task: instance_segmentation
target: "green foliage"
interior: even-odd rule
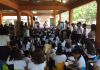
[[[74,12],[73,21],[79,21],[80,19],[80,22],[82,18],[84,21],[84,22],[89,23],[91,23],[96,20],[97,6],[96,2],[92,2],[92,3],[82,6],[78,8],[74,9]]]

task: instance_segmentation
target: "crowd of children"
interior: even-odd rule
[[[20,32],[21,32],[19,37],[17,37],[13,35],[9,34],[9,35],[6,34],[7,32],[5,34],[1,34],[6,30],[9,30],[9,25],[7,28],[7,26],[5,27],[1,25],[0,28],[0,49],[5,49],[0,51],[0,61],[3,61],[9,65],[13,65],[11,70],[48,70],[62,70],[56,65],[60,63],[64,63],[64,65],[63,70],[74,70],[72,69],[81,70],[100,70],[97,68],[100,68],[100,64],[99,51],[97,55],[97,50],[99,50],[100,49],[96,49],[95,42],[95,30],[96,26],[93,24],[92,23],[90,30],[89,27],[88,29],[86,24],[82,24],[81,22],[78,22],[76,26],[73,22],[71,25],[66,21],[66,27],[65,25],[63,29],[63,23],[61,22],[58,23],[60,24],[56,27],[48,28],[49,29],[43,28],[44,29],[39,28],[35,28],[31,27],[32,28],[27,28],[27,24],[26,26],[21,26],[21,28]],[[70,61],[71,67],[68,69],[66,65],[66,61],[67,62]],[[10,32],[12,32],[11,30],[13,30],[13,26],[12,25],[12,29],[10,29]],[[11,37],[8,39],[7,35]],[[6,40],[3,39],[7,38],[6,39]],[[3,37],[4,36],[6,37]]]

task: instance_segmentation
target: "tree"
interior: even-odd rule
[[[90,23],[91,23],[96,20],[97,6],[96,2],[92,2],[89,4],[85,5],[78,8],[74,9],[74,12],[73,21],[77,21],[81,19],[86,20],[83,22]]]

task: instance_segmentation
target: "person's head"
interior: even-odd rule
[[[62,22],[59,20],[58,23],[59,24]]]
[[[27,27],[27,22],[25,22],[25,26]]]
[[[68,22],[66,19],[65,23],[67,24]]]
[[[73,28],[75,25],[74,23],[71,24]]]
[[[54,43],[52,43],[52,48],[55,48],[56,46],[56,44]]]
[[[12,50],[13,55],[12,56],[14,60],[22,60],[23,57],[20,51],[17,47],[14,47]]]
[[[60,38],[60,41],[63,42],[64,42],[64,38]]]
[[[86,36],[84,35],[82,35],[82,39],[81,37],[80,42],[82,45],[85,44],[86,38]]]
[[[73,31],[71,35],[72,44],[74,44],[78,43],[80,39],[79,40],[78,35],[76,31]]]
[[[25,46],[29,41],[30,43],[30,39],[28,38],[24,38],[23,43]]]
[[[20,26],[23,26],[23,21],[21,21],[20,24]]]
[[[77,25],[79,27],[83,24],[80,22],[78,22]]]
[[[47,23],[47,21],[44,22]]]
[[[59,55],[63,54],[63,52],[62,47],[60,42],[57,47],[57,49],[56,54]]]
[[[76,58],[78,58],[82,55],[82,51],[78,48],[74,48],[72,51],[72,55]]]
[[[93,55],[96,53],[96,50],[91,40],[90,39],[86,39],[85,42],[85,46],[87,49],[87,53]]]
[[[8,35],[9,33],[8,27],[5,27],[1,26],[0,29],[0,35]]]
[[[69,39],[71,35],[71,30],[67,30],[66,33],[66,38]]]
[[[96,30],[96,26],[97,25],[93,24],[91,26],[91,31],[95,31]]]
[[[70,43],[66,42],[65,47],[67,48],[71,48],[71,47]]]
[[[45,60],[44,54],[42,50],[40,48],[36,48],[34,52],[33,51],[31,55],[32,57],[32,61],[36,64],[40,64],[44,62]]]
[[[89,46],[93,46],[93,44],[91,40],[90,39],[86,39],[85,41],[85,45],[88,47]]]
[[[24,54],[25,57],[29,57],[30,56],[30,52],[29,51],[25,51]]]
[[[88,27],[87,26],[85,23],[81,26],[84,28]]]

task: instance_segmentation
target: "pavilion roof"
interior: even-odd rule
[[[10,13],[17,11],[24,11],[30,13],[34,15],[51,15],[61,13],[67,11],[68,11],[75,8],[90,2],[92,1],[96,1],[94,0],[0,0],[0,10],[4,12],[5,14],[5,10],[7,12],[12,12]]]

